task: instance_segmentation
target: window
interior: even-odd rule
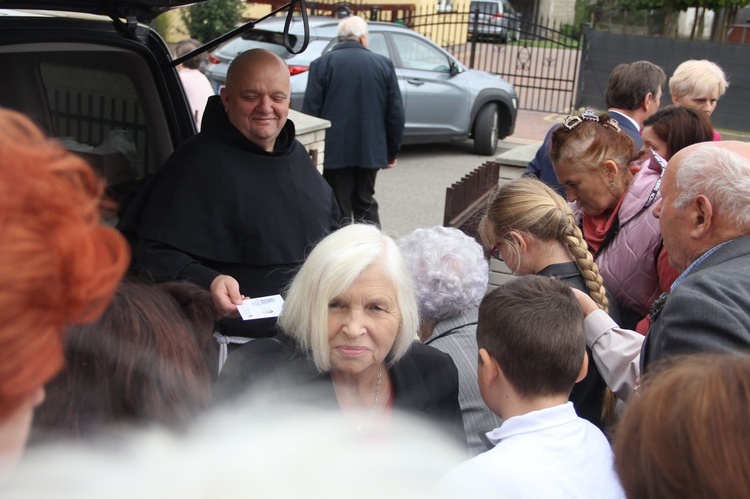
[[[369,45],[368,47],[371,51],[389,58],[390,60],[390,55],[387,46],[384,34],[382,33],[369,33]]]
[[[132,82],[123,74],[95,69],[71,66],[57,63],[41,62],[39,67],[48,103],[54,133],[71,150],[85,153],[86,158],[103,173],[110,185],[125,183],[144,176],[144,160],[146,156],[147,130],[142,106]]]
[[[450,70],[449,62],[446,56],[437,49],[426,42],[413,36],[398,34],[394,33],[392,36],[401,60],[403,68],[408,69],[443,72],[448,73]]]
[[[452,10],[452,0],[438,0],[437,8],[437,12],[451,12]]]
[[[488,15],[495,15],[500,11],[499,7],[500,3],[496,1],[483,2],[481,1],[472,1],[470,7],[470,11],[473,12],[479,10],[480,13]]]

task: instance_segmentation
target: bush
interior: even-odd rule
[[[561,34],[568,37],[576,40],[580,39],[581,30],[579,25],[563,24],[560,29]]]
[[[189,32],[189,36],[205,43],[219,36],[236,27],[240,22],[244,4],[244,0],[213,0],[213,1],[196,4],[182,11],[181,15],[184,23]]]

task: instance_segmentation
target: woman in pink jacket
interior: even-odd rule
[[[659,190],[664,161],[649,153],[633,158],[634,145],[632,140],[608,114],[597,115],[587,110],[582,115],[568,117],[552,135],[551,156],[558,179],[564,187],[586,241],[599,267],[605,286],[614,296],[620,307],[622,323],[633,329],[640,320],[647,316],[650,306],[661,293],[669,289],[678,274],[669,265],[663,244],[659,222],[652,213],[652,208],[660,198]],[[643,333],[648,328],[644,322]]]

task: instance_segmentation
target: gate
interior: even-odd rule
[[[580,30],[562,30],[560,25],[530,22],[511,15],[499,19],[487,19],[479,9],[475,7],[471,10],[424,14],[415,13],[404,23],[442,46],[468,67],[501,75],[514,86],[519,96],[519,108],[527,110],[566,113],[573,108],[580,57]]]
[[[501,76],[513,84],[519,96],[519,108],[529,110],[562,113],[568,113],[573,107],[580,56],[581,30],[568,25],[527,21],[514,12],[491,16],[478,7],[489,2],[475,3],[470,9],[466,6],[438,12],[431,6],[419,10],[410,5],[366,5],[325,0],[308,4],[312,13],[335,14],[342,10],[346,14],[352,12],[368,20],[400,23],[419,32],[445,48],[469,68],[487,71]]]
[[[486,4],[501,3],[501,0],[485,0],[454,6],[449,10],[435,11],[434,5],[417,9],[411,4],[370,4],[332,0],[320,0],[307,3],[310,14],[346,15],[354,13],[368,20],[399,23],[419,32],[446,49],[469,68],[487,71],[501,76],[513,84],[519,96],[519,108],[528,110],[561,113],[568,113],[574,105],[583,34],[581,28],[540,20],[534,23],[515,12],[489,13]]]

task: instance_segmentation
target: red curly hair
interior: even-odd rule
[[[29,119],[14,111],[0,109],[0,420],[10,414],[30,395],[54,376],[63,366],[63,337],[65,325],[94,321],[107,306],[129,262],[128,246],[123,237],[113,229],[101,225],[98,206],[104,187],[102,181],[83,159],[69,152],[55,141],[48,139]]]

